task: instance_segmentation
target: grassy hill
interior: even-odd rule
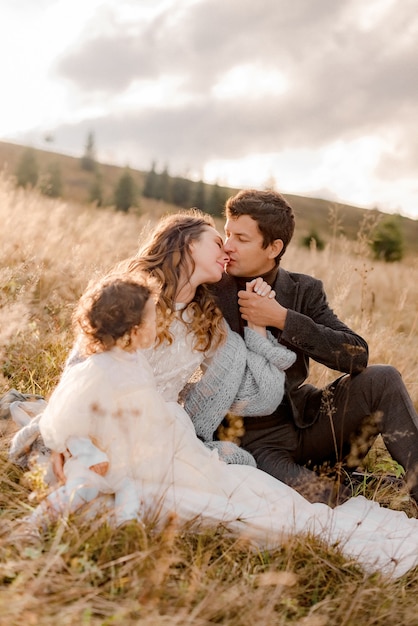
[[[368,228],[378,220],[383,218],[387,215],[381,212],[315,198],[289,194],[284,194],[294,209],[296,217],[296,240],[300,239],[315,230],[325,242],[340,234],[350,239],[356,239],[360,231]],[[91,190],[96,178],[96,173],[82,170],[80,161],[82,155],[78,158],[46,150],[34,149],[41,177],[45,175],[50,167],[58,166],[61,173],[62,183],[62,198],[84,204],[89,202]],[[105,206],[112,206],[114,190],[124,168],[114,165],[98,163],[97,168]],[[0,142],[0,169],[11,175],[15,174],[18,165],[26,146],[4,142]],[[400,216],[399,220],[402,232],[406,255],[418,255],[418,221]],[[179,207],[164,202],[140,197],[139,210],[143,213],[162,213]],[[131,169],[131,174],[140,193],[144,186],[147,172]],[[236,189],[219,188],[221,196],[226,197],[235,193]],[[210,193],[214,186],[205,183],[206,191]]]
[[[9,440],[15,428],[9,419],[0,420],[0,626],[62,625],[107,626],[253,626],[257,624],[272,626],[417,626],[418,567],[397,580],[363,571],[355,559],[343,554],[339,543],[329,545],[325,531],[322,541],[310,534],[277,538],[277,550],[256,550],[243,538],[237,539],[216,523],[198,533],[172,516],[167,524],[157,526],[152,517],[143,524],[112,529],[104,508],[96,519],[74,515],[43,533],[41,545],[28,546],[10,535],[46,493],[41,467],[26,471],[9,460]],[[16,192],[11,183],[0,179],[0,222],[3,236],[0,251],[0,397],[12,388],[49,397],[60,377],[73,340],[70,321],[74,305],[90,279],[136,252],[147,217],[47,198],[36,192]],[[418,262],[373,263],[348,246],[329,246],[322,254],[294,245],[286,253],[285,267],[314,275],[323,281],[333,309],[340,318],[368,340],[371,363],[389,363],[398,369],[409,390],[414,406],[418,409],[418,333],[416,313],[418,297]],[[353,485],[353,492],[411,518],[418,518],[418,508],[393,479],[401,468],[388,458],[380,439],[363,468],[376,477]],[[321,387],[336,378],[336,373],[315,362],[311,368],[310,383]],[[144,198],[142,209],[150,206]]]
[[[81,203],[89,202],[90,190],[95,178],[95,173],[81,169],[80,159],[46,150],[34,149],[41,176],[47,172],[49,167],[53,165],[58,165],[61,172],[63,187],[63,198]],[[23,153],[28,147],[10,143],[0,142],[0,170],[5,168],[9,174],[14,175]],[[114,189],[123,170],[121,167],[104,164],[99,164],[98,168],[101,178],[104,199],[106,204],[112,204]],[[142,189],[144,181],[144,173],[132,169],[131,172],[139,188]]]

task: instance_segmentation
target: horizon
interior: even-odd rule
[[[399,215],[403,218],[418,222],[418,217],[407,215],[393,211],[387,211],[376,206],[370,207],[363,206],[347,202],[340,200],[336,200],[325,197],[311,195],[295,191],[288,192],[273,187],[271,188],[285,196],[292,196],[325,202],[332,204],[344,206],[367,211],[376,211],[388,215]],[[41,147],[10,141],[5,141],[0,138],[0,143],[13,145],[22,148],[30,148],[41,151],[60,156],[78,159],[82,158],[83,146],[78,154],[74,153],[72,154],[53,150],[51,145]],[[100,165],[121,168],[129,167],[129,169],[146,174],[151,169],[134,168],[128,165],[121,165],[117,163],[112,163],[108,161],[101,161],[96,158],[96,162]],[[255,186],[248,186],[236,187],[228,185],[221,185],[219,186],[229,188],[232,190],[248,189],[252,188],[257,189],[265,189],[266,187],[254,185]],[[201,180],[208,185],[213,185],[218,183],[208,181],[203,179],[193,178],[186,175],[181,177],[194,182]],[[171,173],[168,168],[168,173],[170,177],[175,177],[178,175]],[[161,173],[162,169],[156,168],[157,173]]]

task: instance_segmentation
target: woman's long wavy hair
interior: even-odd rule
[[[190,244],[199,239],[208,227],[215,227],[212,218],[195,209],[165,216],[160,220],[148,239],[141,247],[135,257],[127,263],[128,272],[146,271],[159,283],[160,294],[157,306],[158,329],[157,338],[158,345],[165,341],[171,344],[174,339],[169,330],[170,325],[174,317],[176,296],[184,285],[191,279],[195,266],[190,250]],[[191,316],[191,320],[183,321],[195,337],[194,348],[203,352],[217,347],[223,342],[226,333],[223,322],[223,316],[206,285],[198,285],[192,302],[188,305],[187,310]]]

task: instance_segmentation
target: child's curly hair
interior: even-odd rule
[[[127,336],[134,327],[141,325],[145,306],[150,297],[157,298],[158,292],[155,281],[145,273],[137,273],[134,275],[109,275],[98,281],[91,281],[88,287],[80,299],[73,315],[73,326],[75,334],[80,337],[80,351],[86,356],[94,353],[106,351],[112,348],[121,337]]]

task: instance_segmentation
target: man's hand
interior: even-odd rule
[[[98,463],[93,465],[89,467],[90,470],[102,476],[103,476],[107,473],[109,466],[109,462],[104,462]]]
[[[270,289],[270,285],[268,291],[257,281],[261,281],[266,285],[262,279],[258,278],[248,283],[246,291],[242,290],[238,292],[238,302],[242,318],[247,321],[249,325],[252,324],[263,327],[270,326],[283,330],[286,321],[287,309],[280,305],[274,298],[276,293]]]
[[[52,451],[51,454],[51,463],[53,471],[59,482],[63,484],[67,481],[63,470],[64,460],[64,455],[58,452]]]

